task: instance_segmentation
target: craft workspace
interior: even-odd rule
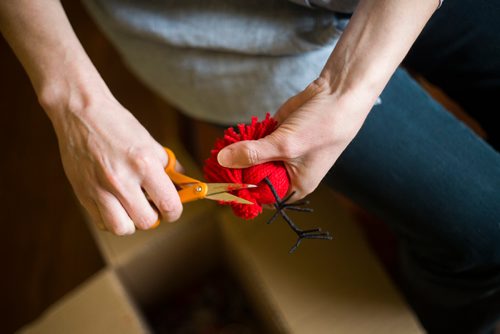
[[[1,333],[310,334],[419,333],[500,334],[500,132],[494,111],[500,86],[500,36],[497,32],[500,1],[443,0],[214,0],[154,1],[122,0],[38,1],[0,1],[0,122],[1,126],[0,209],[2,217]]]

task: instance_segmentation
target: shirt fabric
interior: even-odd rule
[[[199,119],[224,124],[249,121],[252,115],[262,116],[267,112],[273,113],[287,99],[302,90],[319,75],[347,22],[346,16],[338,16],[334,11],[345,13],[354,9],[356,2],[347,0],[336,1],[318,0],[304,2],[302,6],[283,0],[171,0],[167,1],[151,0],[84,0],[85,5],[100,27],[121,53],[128,66],[145,84],[189,115]]]

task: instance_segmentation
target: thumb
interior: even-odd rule
[[[278,146],[277,141],[274,140],[274,133],[258,140],[250,140],[234,143],[226,147],[219,152],[217,159],[221,166],[229,168],[245,168],[270,161],[281,160],[281,151]]]

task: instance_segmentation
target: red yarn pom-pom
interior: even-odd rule
[[[253,205],[242,204],[231,202],[221,202],[221,204],[226,204],[231,205],[234,213],[238,216],[245,219],[250,219],[254,218],[262,212],[262,205],[275,203],[276,201],[269,187],[263,180],[267,177],[274,186],[279,197],[282,198],[286,195],[290,184],[290,180],[283,162],[279,161],[268,162],[247,168],[242,169],[222,167],[217,160],[218,153],[225,147],[236,142],[246,140],[256,140],[265,137],[274,131],[277,126],[277,121],[272,118],[268,112],[263,122],[258,121],[257,117],[252,117],[250,125],[238,124],[237,131],[232,127],[225,130],[223,137],[216,140],[214,147],[211,151],[211,155],[205,162],[204,170],[205,178],[210,182],[215,182],[253,184],[258,186],[255,188],[243,189],[232,192],[237,196],[248,200],[254,203]]]

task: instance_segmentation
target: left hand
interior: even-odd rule
[[[327,80],[320,78],[309,85],[306,89],[290,99],[282,105],[274,116],[280,125],[274,132],[262,139],[238,142],[228,146],[219,152],[218,161],[222,166],[230,168],[244,168],[270,161],[283,161],[291,180],[291,186],[288,192],[295,191],[293,200],[299,200],[314,191],[329,170],[360,129],[374,101],[374,97],[370,95],[363,96],[360,92],[344,94],[340,97],[331,90]]]

